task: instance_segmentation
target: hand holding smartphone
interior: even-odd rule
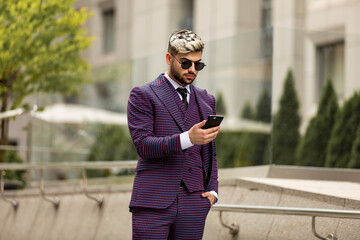
[[[222,121],[224,117],[220,115],[209,115],[207,121],[203,127],[202,128],[202,129],[206,129],[214,127],[219,126]]]

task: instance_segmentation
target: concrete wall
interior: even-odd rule
[[[48,188],[49,197],[59,196],[60,200],[60,207],[56,210],[52,204],[42,199],[36,189],[21,191],[9,195],[19,200],[19,207],[15,212],[11,205],[0,199],[0,240],[60,240],[99,239],[103,240],[122,239],[131,239],[131,214],[128,210],[128,204],[130,200],[131,185],[126,186],[104,187],[97,189],[92,188],[93,194],[100,192],[104,195],[104,204],[102,208],[99,208],[96,202],[85,197],[85,196],[78,187],[72,188],[67,187],[59,189]]]
[[[16,212],[11,205],[0,199],[0,240],[48,240],[57,239],[61,240],[84,239],[131,239],[131,215],[128,211],[128,204],[130,200],[131,184],[91,186],[89,191],[93,194],[103,194],[105,199],[103,207],[99,208],[96,202],[86,198],[82,193],[79,185],[69,186],[47,187],[46,192],[50,197],[59,196],[61,203],[56,211],[52,204],[40,198],[39,189],[30,189],[14,192],[7,191],[5,196],[17,199],[20,203],[19,207]],[[265,177],[269,174],[276,178],[276,172],[267,166],[221,170],[220,175],[219,203],[292,207],[342,209],[360,209],[360,203],[360,183],[338,182],[311,180],[294,180]],[[293,240],[314,239],[311,228],[311,217],[273,215],[225,212],[222,219],[227,223],[237,222],[240,226],[239,235],[234,238],[229,234],[229,230],[220,225],[219,212],[210,211],[205,228],[204,239],[208,240],[247,239],[256,240],[260,239]],[[360,238],[360,220],[325,218],[317,218],[317,230],[319,234],[326,237],[329,233],[336,233],[339,239],[355,240]],[[291,171],[283,168],[276,170]],[[235,176],[244,176],[239,179]]]

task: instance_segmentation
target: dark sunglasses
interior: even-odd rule
[[[187,59],[185,61],[181,62],[174,56],[173,56],[181,65],[182,69],[189,69],[192,65],[194,63],[195,67],[196,72],[197,71],[201,71],[206,65],[203,62],[199,61],[194,62],[192,61]]]

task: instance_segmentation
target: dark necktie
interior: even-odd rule
[[[182,102],[184,103],[186,110],[188,106],[187,97],[187,89],[185,88],[177,88],[177,90],[180,94],[182,97]]]

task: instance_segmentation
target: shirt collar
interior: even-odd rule
[[[175,89],[180,88],[185,88],[177,83],[177,82],[170,78],[168,74],[167,75],[167,71],[164,76],[165,76],[165,77],[172,85]],[[191,92],[190,89],[190,84],[186,85],[185,87],[189,93]]]

